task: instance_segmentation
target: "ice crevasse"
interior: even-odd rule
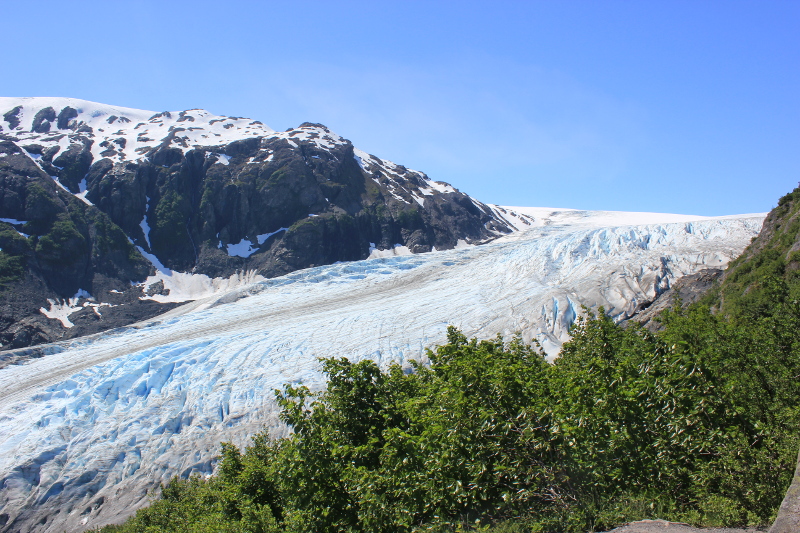
[[[764,215],[713,218],[528,209],[530,227],[489,244],[418,255],[401,255],[313,268],[248,285],[174,312],[148,325],[77,340],[52,350],[48,356],[0,369],[0,515],[5,515],[5,528],[25,523],[36,531],[78,530],[121,518],[148,502],[147,491],[175,475],[210,474],[220,441],[245,445],[250,435],[266,426],[280,433],[272,391],[286,383],[303,383],[315,389],[324,386],[318,357],[347,357],[352,360],[371,359],[382,365],[425,359],[425,349],[444,341],[447,325],[456,325],[468,335],[484,338],[521,332],[526,340],[537,339],[551,356],[556,354],[581,306],[604,307],[614,318],[627,318],[641,302],[653,298],[680,277],[708,267],[723,267],[741,252],[760,229]],[[43,523],[26,521],[34,508]]]

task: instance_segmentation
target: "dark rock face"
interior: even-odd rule
[[[51,107],[47,107],[37,112],[34,118],[31,130],[37,133],[45,133],[49,131],[51,126],[51,123],[56,120],[56,115],[55,110]]]
[[[12,109],[6,112],[3,116],[4,120],[8,123],[10,129],[14,129],[18,127],[20,122],[19,118],[19,114],[22,110],[22,106],[17,106]]]
[[[397,175],[387,176],[379,170],[372,176],[362,170],[354,158],[352,145],[347,141],[326,150],[301,142],[296,148],[285,139],[254,138],[238,140],[221,147],[199,147],[185,152],[173,146],[175,137],[148,152],[146,161],[113,164],[105,158],[93,164],[87,174],[88,197],[142,247],[154,253],[166,267],[181,271],[192,271],[213,276],[228,276],[238,270],[257,270],[264,276],[280,275],[301,268],[340,261],[363,259],[369,254],[370,242],[384,249],[400,243],[415,252],[452,248],[461,239],[482,241],[495,236],[484,226],[497,222],[469,197],[458,192],[425,196],[421,206],[409,192],[425,186],[423,178],[398,166]],[[243,240],[251,242],[254,251],[248,257],[230,256],[226,246],[240,244]],[[150,229],[149,243],[140,229],[143,218]],[[297,130],[320,127],[306,124]],[[284,227],[288,230],[264,238]],[[391,195],[390,188],[401,191]]]
[[[151,267],[136,251],[124,234],[105,214],[95,207],[87,205],[57,186],[54,180],[39,168],[28,154],[38,152],[35,146],[27,152],[8,139],[0,140],[0,197],[0,217],[13,222],[0,222],[0,341],[4,347],[21,347],[92,332],[118,325],[117,315],[127,317],[122,322],[147,318],[171,306],[158,306],[136,311],[141,289],[130,286],[130,281],[142,280],[149,274]],[[87,325],[66,330],[58,320],[47,318],[39,309],[50,309],[51,302],[60,302],[75,295],[79,290],[87,291],[106,302],[120,298],[110,290],[117,290],[129,300],[130,310],[120,305],[108,309],[102,325]]]
[[[92,163],[92,158],[91,149],[93,142],[92,140],[82,136],[77,136],[72,139],[73,142],[66,151],[60,152],[58,156],[52,160],[52,166],[55,170],[54,175],[58,176],[60,183],[72,192],[76,193],[80,192],[80,183],[85,178]]]
[[[172,305],[138,299],[170,294],[164,283],[131,287],[155,271],[139,250],[152,254],[168,269],[220,278],[250,270],[268,278],[308,267],[367,258],[371,248],[388,249],[401,245],[416,253],[453,248],[461,240],[479,244],[511,230],[489,208],[445,184],[432,182],[423,174],[361,152],[320,124],[310,123],[276,134],[257,121],[227,117],[208,118],[203,110],[158,113],[137,123],[115,113],[96,119],[73,105],[48,106],[23,113],[35,112],[31,131],[0,135],[0,217],[17,223],[0,223],[0,285],[4,294],[0,310],[0,344],[16,348],[116,327],[163,312]],[[19,126],[23,106],[17,106],[2,115],[12,129]],[[199,130],[207,146],[188,139]],[[78,297],[85,290],[94,298]]]
[[[67,106],[62,109],[58,115],[57,120],[57,128],[61,130],[69,128],[70,121],[78,116],[77,110],[69,106]]]
[[[680,302],[684,306],[694,303],[701,299],[723,276],[723,269],[704,269],[697,273],[682,277],[671,287],[662,293],[653,301],[645,304],[628,321],[637,322],[643,325],[651,331],[661,330],[661,324],[654,319],[666,309],[670,309]]]

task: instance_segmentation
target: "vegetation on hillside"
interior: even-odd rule
[[[754,261],[747,274],[730,275],[727,282],[749,287],[747,295],[738,295],[725,283],[715,293],[718,300],[668,311],[661,317],[665,329],[655,334],[636,326],[621,328],[601,312],[578,319],[555,364],[547,364],[539,351],[518,339],[470,340],[451,327],[446,344],[429,353],[430,366],[414,365],[410,372],[396,365],[383,372],[372,361],[322,360],[329,386],[319,394],[293,385],[276,392],[283,419],[294,431],[288,438],[271,441],[265,433],[257,435],[244,451],[224,444],[217,474],[209,479],[174,479],[151,504],[123,525],[106,527],[105,532],[324,532],[499,531],[570,532],[601,531],[638,518],[662,518],[709,526],[762,525],[772,521],[790,480],[800,438],[800,304],[791,248],[799,231],[778,248],[784,269],[766,267],[774,248],[758,241],[736,268]],[[788,215],[797,212],[800,193],[786,201]],[[711,312],[721,304],[725,312]]]
[[[759,236],[742,255],[730,263],[725,274],[725,282],[707,294],[704,303],[720,308],[723,314],[746,316],[751,314],[756,316],[765,312],[765,308],[773,305],[770,293],[774,292],[766,281],[775,277],[787,283],[789,291],[784,297],[794,299],[800,298],[800,186],[793,191],[779,199],[777,207],[770,212],[764,224],[764,228]]]

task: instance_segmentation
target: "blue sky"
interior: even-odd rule
[[[518,1],[286,2],[256,1],[26,2],[4,0],[1,5],[4,47],[0,92],[4,96],[65,96],[157,111],[203,108],[218,114],[251,117],[282,131],[306,121],[322,123],[366,151],[429,174],[489,203],[713,215],[769,211],[800,179],[800,1],[669,1]]]

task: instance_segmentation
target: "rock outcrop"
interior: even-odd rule
[[[779,510],[777,518],[770,529],[768,533],[797,533],[800,529],[800,454],[793,479]]]
[[[696,302],[703,298],[707,293],[722,276],[724,271],[720,269],[704,269],[699,272],[682,277],[674,285],[658,295],[652,302],[644,302],[637,311],[627,322],[638,322],[653,332],[660,329],[660,323],[655,319],[666,309],[670,309],[677,304],[688,305]]]

